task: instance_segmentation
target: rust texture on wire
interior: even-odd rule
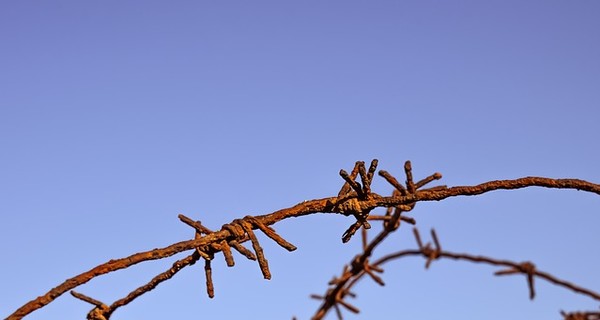
[[[537,277],[599,300],[598,294],[539,271],[530,262],[518,263],[477,256],[442,251],[436,235],[432,232],[435,248],[429,244],[423,245],[417,233],[415,233],[420,249],[404,251],[370,262],[373,251],[389,234],[395,232],[403,222],[414,224],[416,220],[403,214],[415,208],[416,203],[422,201],[439,201],[450,197],[479,195],[490,191],[517,189],[535,186],[549,188],[582,190],[600,195],[600,185],[577,179],[555,179],[540,177],[526,177],[517,179],[490,181],[478,185],[450,187],[442,186],[423,188],[430,183],[441,178],[441,174],[435,173],[419,181],[413,181],[411,162],[407,161],[403,167],[406,178],[404,186],[392,174],[382,170],[377,173],[395,188],[391,196],[382,196],[372,191],[371,186],[379,161],[373,160],[368,169],[363,161],[358,161],[350,173],[340,169],[339,173],[344,182],[337,196],[306,201],[268,214],[236,219],[215,231],[208,229],[199,222],[180,214],[180,220],[194,229],[194,238],[172,244],[167,247],[136,253],[124,258],[111,260],[67,280],[40,296],[28,302],[5,319],[12,320],[20,319],[50,303],[63,294],[70,291],[73,296],[94,306],[86,318],[93,320],[108,320],[115,310],[126,305],[145,293],[149,292],[184,268],[193,265],[200,259],[204,260],[207,293],[210,298],[214,296],[211,262],[216,253],[222,253],[228,267],[235,265],[232,253],[232,248],[248,259],[257,261],[264,279],[270,279],[271,275],[267,259],[254,231],[258,230],[287,250],[292,251],[297,248],[282,237],[270,226],[284,219],[319,213],[330,213],[353,217],[354,221],[343,234],[341,240],[347,243],[357,231],[362,230],[363,250],[344,269],[340,277],[333,279],[325,295],[312,297],[322,299],[322,305],[312,319],[320,319],[333,307],[338,317],[342,317],[342,308],[357,314],[359,309],[349,303],[346,298],[354,296],[350,289],[357,280],[366,274],[378,284],[385,285],[380,275],[383,270],[380,265],[389,260],[409,255],[421,255],[426,257],[426,268],[436,259],[447,258],[504,266],[510,269],[498,271],[497,275],[514,274],[525,274],[532,299],[535,294],[533,280]],[[171,268],[153,278],[146,284],[134,290],[125,297],[116,301],[110,305],[72,290],[96,277],[132,266],[141,262],[166,258],[191,249],[191,254],[173,264]],[[561,313],[565,319],[600,319],[599,312],[581,312]],[[372,227],[369,221],[382,221],[383,229],[369,243],[366,238],[366,231]],[[370,215],[372,210],[381,207],[387,208],[385,215]],[[253,250],[241,244],[249,240]]]

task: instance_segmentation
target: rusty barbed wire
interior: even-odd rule
[[[557,278],[547,273],[538,271],[533,263],[527,261],[519,263],[482,256],[475,256],[467,254],[460,254],[442,250],[440,242],[434,229],[430,230],[433,244],[429,243],[423,244],[417,228],[413,228],[413,233],[418,246],[418,250],[405,250],[385,256],[372,263],[367,262],[372,253],[372,249],[378,245],[382,239],[398,229],[402,211],[411,211],[416,203],[395,207],[396,212],[391,216],[392,208],[388,207],[384,216],[371,216],[369,220],[383,220],[383,229],[370,244],[367,239],[367,228],[361,228],[362,248],[363,252],[353,258],[351,262],[343,267],[341,275],[328,282],[330,286],[324,295],[311,294],[311,298],[322,301],[321,305],[311,319],[316,320],[322,319],[332,307],[335,311],[338,319],[343,320],[343,315],[339,306],[351,305],[343,300],[353,287],[363,276],[367,275],[375,282],[382,286],[386,285],[383,280],[378,274],[384,273],[381,265],[388,261],[411,255],[422,255],[426,260],[424,269],[428,269],[433,261],[442,258],[447,258],[508,267],[508,269],[498,271],[494,274],[498,276],[504,275],[521,274],[526,275],[530,299],[534,299],[535,295],[534,278],[538,277],[554,284],[600,301],[600,294]],[[385,171],[380,171],[380,175],[386,179],[395,189],[392,196],[399,195],[405,196],[415,194],[416,190],[430,182],[441,178],[441,174],[436,173],[416,183],[412,183],[412,168],[411,163],[407,161],[404,166],[406,177],[406,187],[402,186],[395,177]],[[566,320],[600,320],[599,312],[580,312],[570,313],[560,312]],[[427,190],[445,190],[447,186],[438,186]],[[357,307],[353,306],[349,311],[356,314],[360,311]],[[415,225],[415,219],[406,219],[401,219]],[[351,297],[356,297],[352,293]]]
[[[201,257],[205,260],[204,268],[206,280],[206,290],[209,298],[214,298],[214,285],[212,279],[212,270],[211,263],[216,253],[222,252],[228,267],[233,267],[235,263],[230,248],[232,247],[250,260],[258,260],[265,279],[271,278],[266,259],[250,225],[255,226],[281,246],[289,251],[293,251],[297,248],[285,240],[272,229],[251,216],[246,216],[222,227],[229,230],[234,234],[234,238],[211,243],[207,245],[195,248],[194,253],[181,260],[176,261],[170,269],[156,276],[148,283],[136,289],[123,298],[116,301],[109,306],[95,299],[71,290],[72,296],[96,306],[88,313],[87,320],[107,320],[118,308],[126,305],[145,293],[154,289],[162,282],[171,278],[184,267],[194,265]],[[215,232],[202,225],[200,221],[195,221],[181,213],[178,217],[181,221],[195,229],[195,239],[201,238],[203,234],[208,235]],[[240,244],[248,240],[252,241],[256,255]]]
[[[558,278],[546,272],[537,270],[534,264],[528,261],[520,263],[508,260],[496,259],[491,257],[446,251],[442,250],[434,228],[431,232],[434,246],[429,243],[423,245],[417,228],[412,228],[418,249],[404,250],[386,255],[369,264],[365,264],[360,272],[355,274],[351,273],[348,265],[344,265],[341,276],[329,282],[330,287],[323,296],[314,294],[310,295],[311,298],[326,301],[332,301],[333,303],[323,303],[311,319],[315,320],[322,319],[332,307],[336,310],[337,319],[344,319],[336,304],[345,296],[344,292],[349,292],[361,278],[367,275],[382,287],[385,282],[378,276],[374,276],[372,269],[382,274],[384,270],[381,266],[388,262],[410,256],[422,256],[426,261],[424,269],[428,269],[434,260],[445,259],[462,260],[477,263],[489,264],[494,266],[509,267],[493,274],[497,276],[516,274],[522,274],[526,276],[530,299],[534,299],[535,295],[533,278],[537,277],[553,284],[600,301],[600,294]],[[568,313],[561,310],[561,315],[567,320],[600,320],[600,311],[578,312]],[[352,313],[358,313],[359,309],[355,306]],[[353,258],[352,264],[357,258]]]
[[[402,220],[413,224],[416,222],[411,218],[406,218],[402,219],[402,213],[410,211],[415,207],[416,202],[411,202],[406,204],[400,204],[396,206],[388,208],[385,216],[381,217],[377,217],[373,220],[383,220],[383,229],[369,244],[366,238],[367,236],[366,229],[370,229],[363,224],[359,224],[363,227],[362,238],[363,252],[354,257],[349,265],[345,265],[342,273],[340,277],[333,280],[330,284],[334,287],[329,289],[324,296],[314,295],[310,297],[322,300],[322,304],[312,319],[322,319],[330,308],[335,308],[338,319],[342,319],[342,314],[338,304],[343,306],[354,313],[358,313],[358,308],[354,307],[350,309],[347,307],[348,303],[343,300],[351,287],[347,286],[348,282],[355,278],[359,278],[365,274],[369,275],[376,283],[383,286],[384,282],[376,273],[382,273],[383,269],[374,264],[370,264],[369,260],[375,247],[381,243],[387,236],[398,229]],[[392,175],[385,171],[380,171],[380,175],[386,179],[395,189],[393,195],[411,196],[416,194],[417,190],[428,183],[441,178],[441,174],[435,173],[420,181],[416,185],[413,181],[412,168],[410,161],[406,161],[404,168],[406,179],[406,187],[402,186]],[[349,232],[359,223],[359,219],[367,219],[369,214],[359,213],[357,214],[353,212],[358,222],[351,226]],[[343,191],[347,185],[352,185],[352,182],[345,178],[346,182],[342,188]],[[342,238],[343,242],[348,242],[347,231]],[[361,171],[360,166],[364,167],[364,163],[356,162],[360,173]],[[356,206],[354,211],[363,210],[360,206]],[[357,194],[358,186],[354,188]],[[369,195],[363,195],[365,198]]]
[[[250,260],[256,260],[265,280],[271,277],[268,264],[254,231],[259,230],[288,251],[292,251],[296,248],[276,233],[270,226],[284,219],[319,213],[333,213],[352,216],[357,220],[342,234],[342,241],[347,243],[359,229],[370,229],[370,221],[382,221],[383,229],[369,244],[364,240],[363,253],[355,257],[339,279],[335,279],[336,287],[322,298],[328,309],[332,307],[341,315],[340,306],[352,312],[359,310],[343,299],[354,295],[348,290],[335,288],[354,279],[360,274],[367,274],[375,281],[383,285],[378,264],[369,262],[373,249],[391,233],[398,229],[402,221],[414,224],[416,220],[401,214],[412,210],[419,201],[439,201],[450,197],[477,195],[494,190],[508,190],[535,186],[548,188],[575,189],[600,194],[600,185],[577,179],[555,179],[540,177],[526,177],[517,179],[492,181],[473,186],[460,186],[456,187],[438,186],[422,189],[426,184],[441,178],[441,174],[435,173],[417,182],[413,181],[411,162],[407,161],[404,166],[406,178],[404,187],[388,172],[382,170],[377,173],[395,188],[391,196],[385,197],[377,194],[371,190],[371,185],[378,163],[374,159],[367,170],[364,162],[358,160],[350,173],[339,170],[344,183],[337,196],[301,202],[294,206],[263,215],[246,217],[234,220],[214,232],[198,222],[179,214],[180,220],[195,229],[194,238],[160,248],[133,254],[127,257],[111,260],[65,281],[44,294],[28,302],[9,315],[5,320],[17,320],[50,303],[66,292],[71,291],[73,296],[95,306],[88,315],[88,320],[108,319],[115,310],[127,304],[172,277],[183,268],[194,264],[204,258],[207,292],[210,297],[214,296],[211,262],[215,254],[222,252],[229,268],[235,265],[231,247]],[[174,263],[170,269],[156,276],[146,284],[110,305],[71,290],[96,277],[132,266],[142,262],[166,258],[187,250],[195,250],[192,254]],[[522,266],[515,266],[510,273],[527,271],[539,277],[538,271]],[[371,211],[379,207],[387,208],[385,215],[370,215]],[[254,253],[240,244],[250,240]],[[441,251],[437,258],[444,257]]]

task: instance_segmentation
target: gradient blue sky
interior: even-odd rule
[[[600,128],[600,1],[543,1],[90,1],[0,1],[0,249],[3,254],[0,276],[0,316],[4,316],[62,281],[103,262],[193,237],[192,230],[178,221],[177,213],[184,213],[215,229],[239,216],[268,213],[304,200],[335,195],[343,181],[337,174],[340,168],[351,169],[355,160],[380,159],[380,167],[401,177],[403,161],[411,159],[418,179],[439,170],[446,185],[462,185],[530,175],[580,178],[600,183]],[[202,265],[188,268],[152,292],[116,312],[112,319],[178,319],[221,318],[308,319],[320,305],[307,295],[326,291],[327,283],[357,251],[359,239],[343,245],[339,238],[353,219],[340,216],[317,215],[280,223],[275,228],[300,249],[290,254],[261,237],[274,278],[265,282],[257,266],[238,257],[236,268],[227,268],[219,256],[214,264],[215,300],[206,298]],[[540,269],[598,291],[600,287],[598,244],[600,197],[586,193],[535,188],[417,205],[413,213],[423,233],[435,226],[445,249],[517,260],[532,260]],[[356,289],[360,317],[346,313],[348,319],[532,318],[559,319],[558,310],[597,309],[598,302],[538,281],[538,298],[530,302],[523,276],[495,278],[494,268],[453,261],[438,261],[425,273],[422,259],[411,258],[386,265],[385,288],[364,280]],[[169,267],[175,258],[142,264],[92,281],[76,290],[110,303]],[[83,319],[91,306],[66,295],[31,315],[27,319]],[[410,229],[406,226],[379,248],[374,257],[415,246]],[[390,194],[391,188],[378,178],[372,188],[381,194]]]

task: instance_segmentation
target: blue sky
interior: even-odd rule
[[[417,178],[441,171],[444,185],[462,185],[530,175],[579,178],[600,183],[598,138],[600,114],[600,3],[596,1],[262,1],[242,2],[176,1],[58,1],[48,2],[4,1],[0,3],[0,208],[1,292],[0,315],[4,316],[62,281],[108,260],[191,238],[194,233],[176,218],[181,212],[215,229],[237,217],[268,213],[304,200],[335,195],[343,182],[336,172],[350,169],[356,160],[380,159],[380,167],[402,178],[402,163],[410,158]],[[202,265],[195,265],[113,315],[112,319],[152,319],[206,317],[288,319],[309,319],[319,305],[308,294],[325,292],[327,283],[360,248],[358,239],[342,245],[340,238],[352,219],[340,216],[318,215],[281,222],[274,227],[300,249],[290,254],[261,237],[274,278],[265,282],[257,266],[238,257],[236,267],[228,269],[220,258],[214,263],[215,299],[206,298]],[[522,261],[531,259],[541,269],[599,292],[600,282],[597,250],[600,197],[575,191],[528,189],[417,205],[413,213],[423,234],[435,227],[445,249]],[[411,258],[387,264],[383,288],[364,280],[356,289],[360,317],[346,313],[347,319],[447,318],[559,318],[558,310],[591,310],[599,303],[538,281],[538,298],[529,302],[524,277],[493,278],[494,268],[453,261],[438,261],[425,273],[422,260]],[[175,259],[164,259],[98,278],[76,290],[110,303],[169,267]],[[83,319],[90,306],[66,294],[27,319]],[[375,252],[375,257],[415,245],[409,228],[405,226]],[[378,178],[373,191],[388,195],[392,189]]]

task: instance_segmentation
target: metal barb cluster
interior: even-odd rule
[[[353,214],[357,220],[344,234],[342,238],[342,242],[348,242],[358,229],[361,228],[363,252],[355,257],[349,265],[345,265],[340,276],[329,282],[332,287],[328,288],[325,295],[311,295],[312,298],[323,300],[320,308],[312,319],[322,319],[330,308],[335,309],[338,319],[343,319],[340,305],[354,313],[358,313],[359,309],[348,304],[344,299],[350,289],[359,278],[366,274],[379,285],[384,286],[386,282],[379,276],[385,271],[378,264],[370,263],[369,259],[375,247],[380,243],[391,233],[399,229],[402,220],[413,225],[417,222],[412,218],[403,216],[403,213],[410,211],[415,207],[415,201],[387,208],[385,215],[368,215],[373,208],[362,204],[374,197],[379,197],[370,191],[370,186],[378,161],[374,159],[367,173],[363,161],[356,162],[355,167],[349,175],[343,170],[339,171],[345,183],[338,194],[337,203],[339,212],[347,215]],[[435,173],[415,183],[413,179],[411,162],[407,161],[404,166],[406,178],[405,186],[401,185],[394,176],[383,170],[379,171],[379,175],[383,177],[395,188],[391,197],[403,197],[417,194],[422,187],[435,180],[441,179],[441,174]],[[382,221],[383,229],[370,243],[367,238],[367,231],[371,227],[366,220]],[[355,180],[357,175],[361,176],[362,185]],[[440,189],[447,188],[444,186],[434,188]]]
[[[335,303],[333,307],[339,320],[344,318],[343,317],[340,306],[349,311],[355,314],[357,314],[361,311],[356,307],[344,300],[345,297],[348,296],[352,298],[356,298],[356,294],[355,294],[348,290],[340,290],[334,295]],[[331,292],[328,292],[326,296],[323,296],[314,294],[309,297],[318,300],[325,300]]]
[[[338,193],[337,204],[337,212],[347,215],[352,214],[358,220],[346,230],[342,237],[344,243],[348,242],[350,239],[361,226],[367,229],[371,228],[368,219],[369,214],[372,208],[366,208],[361,206],[361,201],[369,200],[372,194],[370,188],[374,174],[379,160],[373,159],[367,172],[364,161],[357,161],[352,171],[349,175],[345,170],[341,169],[339,174],[346,181]],[[362,184],[356,181],[357,175],[360,175]]]
[[[351,214],[356,218],[356,222],[349,227],[344,233],[341,240],[345,243],[349,241],[359,228],[370,229],[371,227],[368,221],[371,210],[375,208],[366,204],[369,200],[379,196],[371,192],[371,184],[373,180],[373,176],[378,164],[378,159],[373,159],[367,172],[364,161],[357,161],[353,169],[349,175],[343,168],[339,173],[345,182],[338,194],[335,211],[347,215]],[[440,173],[435,173],[415,183],[413,179],[411,161],[406,161],[404,167],[406,178],[406,186],[402,186],[393,176],[386,171],[380,170],[378,174],[382,177],[395,188],[394,192],[392,196],[400,196],[415,195],[420,188],[435,180],[439,180],[442,177]],[[414,208],[415,202],[394,207],[398,210],[405,211],[409,211]],[[392,214],[392,207],[385,213],[389,220]],[[398,226],[396,222],[390,227],[395,230]],[[388,221],[385,221],[383,226],[388,227]],[[357,176],[360,176],[361,182],[356,181]],[[435,188],[446,188],[444,185]]]
[[[531,300],[535,299],[534,277],[536,272],[535,265],[532,263],[527,261],[517,265],[517,266],[495,272],[495,275],[499,276],[501,275],[524,274],[526,275]]]
[[[265,279],[271,279],[271,274],[268,266],[268,262],[264,255],[264,252],[253,230],[254,228],[258,229],[282,247],[289,251],[295,251],[296,247],[278,235],[274,229],[266,225],[254,216],[247,216],[242,219],[236,219],[231,223],[223,225],[221,229],[229,231],[232,236],[219,242],[213,242],[207,245],[195,248],[198,255],[205,259],[205,266],[204,266],[206,281],[207,293],[210,298],[214,298],[214,287],[212,279],[212,271],[211,262],[216,252],[222,252],[228,267],[233,267],[235,264],[231,250],[233,248],[249,260],[257,260],[261,271]],[[198,239],[214,233],[215,232],[203,226],[199,221],[195,221],[181,214],[179,216],[181,221],[192,227],[196,230],[195,238]],[[240,244],[248,240],[251,241],[254,253]]]
[[[431,228],[431,235],[435,245],[435,249],[431,247],[431,243],[427,243],[423,245],[417,228],[413,228],[413,232],[420,251],[426,259],[425,267],[427,270],[430,266],[432,261],[440,258],[440,255],[442,251],[441,246],[437,237],[435,230]]]

